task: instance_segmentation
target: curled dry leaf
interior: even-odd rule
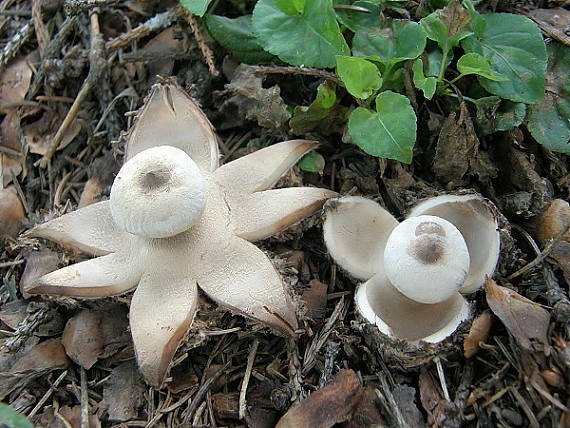
[[[138,414],[138,410],[143,403],[144,394],[146,389],[142,376],[138,370],[135,361],[128,361],[113,369],[109,380],[105,385],[103,395],[103,400],[101,404],[101,408],[106,410],[110,421],[114,421],[121,422],[136,418]]]
[[[330,427],[336,424],[350,420],[355,409],[361,399],[363,389],[360,385],[355,372],[348,369],[343,369],[337,375],[331,382],[321,389],[313,393],[306,399],[292,406],[284,416],[277,423],[276,428],[325,428]]]
[[[543,351],[547,354],[549,353],[549,346],[547,336],[547,332],[550,321],[550,313],[534,302],[524,297],[512,290],[498,285],[491,279],[487,279],[485,287],[488,305],[496,316],[500,319],[509,331],[524,349],[531,351],[536,351],[535,345],[539,344]]]
[[[480,342],[486,342],[489,336],[492,325],[492,313],[488,310],[486,310],[478,316],[473,322],[470,328],[468,335],[463,344],[465,358],[470,358],[478,352]]]

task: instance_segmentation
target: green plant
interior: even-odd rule
[[[33,425],[29,422],[27,418],[14,410],[8,405],[0,402],[0,426],[8,428],[33,428]]]
[[[203,17],[212,36],[239,60],[251,64],[281,62],[296,66],[334,69],[342,84],[358,105],[341,119],[334,86],[320,87],[316,100],[308,107],[296,107],[290,123],[293,133],[307,131],[329,117],[347,121],[348,138],[368,154],[411,163],[416,136],[416,115],[408,97],[410,89],[405,87],[406,78],[429,100],[439,97],[451,97],[473,104],[479,133],[485,134],[512,129],[524,122],[536,140],[551,150],[570,154],[570,110],[569,47],[554,44],[547,50],[539,29],[531,20],[521,15],[498,13],[482,15],[476,11],[471,0],[431,0],[425,4],[433,10],[418,22],[388,18],[382,12],[388,3],[401,5],[405,3],[386,0],[258,0],[251,15],[232,19],[205,13],[211,0],[181,0],[182,4],[195,14]],[[545,82],[551,82],[545,96]],[[548,76],[546,72],[549,55],[550,61]]]

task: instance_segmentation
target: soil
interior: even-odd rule
[[[0,252],[0,399],[30,419],[36,427],[158,427],[225,426],[272,427],[291,409],[278,426],[495,427],[570,427],[570,303],[568,299],[570,247],[563,232],[543,239],[537,233],[551,217],[540,215],[557,199],[569,199],[570,184],[569,157],[548,151],[536,143],[524,127],[477,138],[473,112],[466,106],[417,98],[418,136],[412,165],[367,156],[354,145],[343,142],[343,122],[329,117],[325,126],[291,130],[291,107],[310,105],[321,82],[338,79],[327,71],[280,66],[241,66],[209,36],[199,20],[187,17],[172,1],[59,0],[1,0],[0,5],[0,111],[2,115],[0,154],[4,186],[21,199],[25,216],[0,218],[5,234]],[[193,327],[174,357],[167,385],[158,391],[145,384],[137,369],[128,326],[129,295],[99,300],[27,296],[22,287],[45,272],[85,259],[85,255],[68,252],[48,242],[18,235],[39,223],[108,197],[114,175],[122,163],[124,136],[157,75],[173,77],[201,106],[219,134],[223,163],[287,138],[315,139],[326,162],[322,174],[293,169],[279,185],[314,185],[376,200],[400,220],[418,200],[439,194],[475,191],[495,203],[501,215],[502,253],[494,280],[502,288],[478,292],[472,297],[482,333],[467,326],[455,335],[451,352],[417,352],[422,364],[403,365],[368,338],[370,327],[362,328],[352,302],[356,282],[339,270],[326,253],[318,214],[259,245],[269,254],[303,307],[300,335],[289,341],[249,320],[224,310],[203,296]],[[485,10],[525,14],[538,8],[568,7],[567,1],[485,1]],[[216,3],[216,12],[233,18],[251,10],[253,2],[222,1]],[[336,114],[341,117],[354,105],[351,97],[343,96]],[[533,323],[546,322],[544,334],[519,332]],[[405,9],[412,15],[421,2],[410,1]]]

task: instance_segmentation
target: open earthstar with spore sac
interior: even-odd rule
[[[400,365],[418,365],[435,356],[448,345],[448,340],[472,315],[472,307],[464,296],[478,290],[494,272],[499,258],[500,248],[500,235],[496,208],[487,200],[476,194],[461,195],[444,195],[428,199],[415,206],[401,223],[377,203],[366,198],[349,196],[327,200],[323,210],[323,223],[324,241],[331,256],[349,275],[361,282],[355,294],[356,311],[362,320],[365,337],[386,356],[391,357]]]
[[[113,183],[110,200],[97,203],[36,226],[26,236],[47,239],[98,257],[46,274],[27,288],[27,293],[92,298],[120,295],[136,288],[130,305],[130,325],[139,367],[148,383],[156,387],[162,386],[172,358],[193,320],[197,306],[199,288],[220,305],[270,327],[283,335],[293,335],[297,327],[296,306],[278,273],[267,256],[250,241],[262,240],[287,228],[319,210],[327,199],[337,194],[329,190],[310,187],[270,189],[303,155],[316,147],[317,143],[305,140],[292,140],[276,144],[220,166],[216,133],[205,115],[179,86],[167,81],[154,85],[128,136],[124,164]]]

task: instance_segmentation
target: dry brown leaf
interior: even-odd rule
[[[174,55],[182,53],[184,49],[184,41],[182,37],[186,37],[184,32],[177,34],[174,28],[171,27],[161,32],[153,38],[141,49],[139,53],[144,54],[149,54],[150,58],[154,54],[161,54],[161,60],[148,61],[147,65],[148,69],[148,75],[154,79],[156,75],[167,76],[171,75],[174,65]]]
[[[213,408],[217,417],[225,419],[239,419],[239,392],[232,392],[230,393],[218,393],[213,395],[212,400]]]
[[[570,286],[570,243],[563,241],[557,244],[550,253],[550,257],[554,259],[562,271],[565,279],[568,286]]]
[[[34,251],[26,256],[26,265],[19,284],[20,290],[25,299],[30,297],[30,295],[24,291],[28,287],[34,282],[42,276],[57,269],[59,264],[59,257],[57,253],[48,249],[47,247],[43,247],[38,251]]]
[[[67,109],[62,106],[58,106],[59,108],[55,110],[34,110],[27,113],[27,117],[34,117],[41,113],[41,115],[38,119],[22,127],[22,131],[29,148],[30,153],[44,155],[49,148],[54,137],[67,113]],[[58,148],[59,151],[67,146],[72,142],[82,129],[80,122],[75,120],[69,126],[63,136]]]
[[[83,428],[83,425],[81,423],[81,405],[77,405],[72,407],[68,406],[62,407],[59,411],[60,418],[64,418],[67,424],[63,423],[59,417],[56,421],[59,419],[59,424],[62,424],[56,427],[59,428],[59,426],[67,428]],[[96,414],[90,414],[88,420],[89,418],[89,428],[101,428],[101,422]]]
[[[103,156],[96,159],[90,168],[91,172],[81,195],[78,207],[81,208],[102,200],[105,193],[109,191],[119,167],[111,151]]]
[[[7,303],[3,305],[0,310],[0,320],[13,330],[15,330],[22,321],[26,318],[27,314],[27,302],[20,300],[16,300]]]
[[[66,352],[73,361],[87,369],[91,368],[98,359],[110,357],[130,342],[127,329],[127,311],[123,305],[111,305],[103,311],[83,310],[69,320],[65,327],[62,339]]]
[[[316,320],[322,319],[326,312],[327,298],[327,285],[315,279],[309,282],[309,288],[303,292],[302,299],[305,304],[307,311],[306,316],[311,319]]]
[[[456,423],[456,410],[452,404],[443,398],[441,394],[434,378],[429,372],[425,371],[419,375],[419,382],[420,400],[428,416],[428,426],[433,427],[448,427],[450,428],[455,426],[459,427],[460,425]]]
[[[65,354],[60,338],[55,338],[46,340],[36,345],[20,359],[16,362],[10,371],[11,374],[37,374],[52,370],[64,368],[69,365],[69,360]]]
[[[284,416],[277,423],[276,428],[325,428],[330,427],[336,424],[350,420],[354,411],[362,396],[363,390],[354,371],[348,369],[344,369],[339,372],[331,382],[321,389],[313,393],[306,399],[292,406]]]
[[[36,50],[25,57],[13,62],[0,76],[0,107],[11,104],[19,104],[23,102],[28,91],[30,84],[33,71],[29,64],[29,63],[38,60],[38,54]],[[5,113],[4,109],[0,109],[4,113]]]
[[[99,312],[88,310],[82,310],[81,312],[70,319],[67,323],[63,332],[62,341],[68,356],[75,362],[86,369],[90,369],[95,363],[101,354],[104,346],[100,327],[102,316]]]
[[[487,279],[485,287],[488,305],[496,316],[502,321],[505,326],[524,349],[531,351],[536,351],[536,345],[541,344],[542,350],[548,355],[549,349],[547,335],[550,319],[550,313],[534,302],[524,297],[512,290],[498,285],[491,279]]]
[[[473,322],[469,331],[468,335],[463,344],[465,358],[470,358],[478,352],[480,342],[486,342],[489,336],[490,330],[492,326],[492,313],[488,310],[486,310],[478,316]]]
[[[20,110],[14,109],[8,112],[0,124],[1,138],[0,142],[1,146],[18,153],[21,153],[21,145],[19,137],[21,132],[20,123]],[[2,153],[3,181],[4,188],[16,177],[23,171],[22,163],[22,157],[11,156],[6,153]]]
[[[25,215],[24,209],[19,197],[12,188],[8,188],[4,189],[0,189],[0,241],[9,238],[15,238],[18,234],[22,220],[24,219]]]
[[[104,388],[103,397],[101,404],[101,408],[107,411],[110,421],[115,421],[122,422],[137,417],[139,408],[143,404],[146,387],[141,374],[136,365],[135,361],[128,361],[113,369],[110,379]]]
[[[377,398],[376,397],[375,389],[371,387],[368,387],[363,390],[362,397],[355,410],[352,419],[348,422],[346,424],[344,428],[362,428],[386,426],[386,422],[380,413],[376,402]]]
[[[532,11],[529,14],[534,21],[550,36],[567,45],[570,44],[570,37],[565,33],[570,25],[570,11],[562,8],[545,9],[540,8]]]

